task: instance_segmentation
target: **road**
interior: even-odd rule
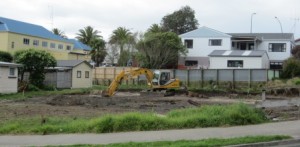
[[[209,138],[224,138],[239,137],[253,135],[289,135],[296,138],[300,138],[300,120],[296,121],[291,121],[272,123],[261,124],[257,125],[239,126],[232,127],[212,128],[206,128],[188,129],[176,130],[156,131],[134,132],[111,133],[101,134],[69,134],[47,135],[4,135],[0,136],[0,146],[28,146],[33,145],[33,146],[56,145],[61,145],[84,144],[104,144],[126,142],[132,141],[135,142],[161,141],[166,140],[170,141],[186,139],[184,140],[195,140]]]

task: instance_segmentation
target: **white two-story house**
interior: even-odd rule
[[[294,38],[293,34],[289,33],[223,33],[219,31],[211,29],[207,27],[201,27],[199,28],[181,35],[182,40],[188,49],[189,53],[185,56],[180,57],[178,64],[178,68],[204,68],[217,69],[238,68],[275,69],[281,69],[284,60],[291,56],[291,50],[294,45]]]

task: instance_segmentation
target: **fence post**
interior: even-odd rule
[[[235,69],[233,69],[232,72],[233,77],[232,80],[232,86],[234,90],[235,88]]]
[[[252,71],[253,70],[249,69],[249,80],[248,87],[251,88],[252,76]]]
[[[216,85],[219,86],[219,69],[216,69]]]
[[[187,86],[190,86],[190,82],[189,80],[190,78],[189,77],[190,73],[189,75],[190,72],[188,68],[187,70],[187,75],[186,73],[187,78],[186,76],[187,84]]]
[[[203,82],[204,76],[204,72],[202,68],[201,71],[201,88],[205,87],[204,86],[204,80]]]

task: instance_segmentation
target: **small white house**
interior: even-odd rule
[[[20,67],[23,65],[13,63],[5,62],[0,62],[0,93],[16,93],[18,90],[18,67]]]
[[[269,59],[268,55],[265,51],[259,50],[261,51],[250,51],[230,50],[231,51],[225,50],[216,50],[214,51],[208,55],[210,58],[210,69],[268,69],[269,67]]]
[[[53,68],[47,68],[47,71],[45,77],[44,83],[45,85],[54,86],[57,88],[85,88],[92,87],[92,77],[93,79],[92,72],[92,67],[87,61],[81,60],[58,60],[57,62],[57,66]]]

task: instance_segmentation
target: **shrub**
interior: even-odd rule
[[[0,51],[0,61],[7,62],[12,62],[13,60],[13,56],[8,52]]]
[[[284,61],[283,66],[283,71],[281,75],[281,78],[292,78],[298,76],[300,76],[300,60],[296,58],[292,57]]]

